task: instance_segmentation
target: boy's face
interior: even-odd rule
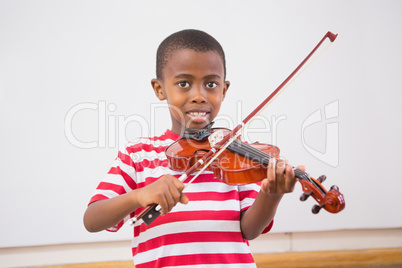
[[[167,100],[172,120],[172,131],[181,135],[185,128],[199,129],[204,127],[214,120],[217,115],[230,83],[224,80],[224,71],[222,59],[217,53],[212,51],[206,52],[198,52],[188,49],[182,49],[173,53],[162,71],[163,79],[152,79],[152,85],[159,100]]]

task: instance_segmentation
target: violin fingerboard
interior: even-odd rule
[[[269,155],[262,151],[255,148],[249,144],[243,142],[239,140],[234,140],[227,148],[228,150],[232,152],[240,155],[246,158],[251,159],[254,161],[264,165],[268,166],[269,162],[269,159],[273,157]]]

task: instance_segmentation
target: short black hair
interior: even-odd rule
[[[187,29],[172,34],[162,41],[158,48],[157,52],[156,63],[156,74],[158,79],[163,79],[162,72],[168,61],[170,56],[175,52],[182,49],[189,49],[193,50],[197,52],[204,52],[213,51],[217,53],[221,58],[223,63],[224,71],[224,77],[226,77],[226,64],[225,55],[222,47],[218,41],[210,35],[202,31],[193,29]]]

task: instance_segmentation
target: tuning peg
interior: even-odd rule
[[[303,193],[300,197],[300,200],[303,201],[307,200],[308,198],[309,197],[315,192],[311,191],[307,193]]]
[[[317,180],[321,183],[323,183],[326,179],[327,178],[326,175],[321,175]]]
[[[339,191],[339,187],[335,185],[334,185],[333,186],[332,185],[330,189],[332,190],[335,190]]]
[[[319,213],[320,210],[324,207],[325,207],[325,204],[320,204],[322,205],[314,205],[312,209],[312,213],[315,214]]]

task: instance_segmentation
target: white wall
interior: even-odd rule
[[[402,183],[397,164],[401,159],[402,144],[399,139],[402,133],[400,76],[402,59],[400,29],[402,25],[402,1],[246,1],[118,1],[4,1],[0,1],[0,191],[0,247],[6,247],[123,240],[131,236],[130,226],[125,226],[121,232],[88,234],[83,227],[82,218],[86,205],[99,181],[108,170],[120,144],[139,135],[157,134],[169,127],[169,117],[152,92],[150,81],[154,76],[156,47],[168,35],[184,28],[197,28],[210,33],[220,41],[227,54],[228,76],[231,86],[222,108],[219,123],[226,126],[239,122],[265,97],[279,85],[324,35],[329,30],[340,34],[333,45],[282,94],[274,102],[250,128],[246,138],[275,144],[280,147],[283,156],[294,165],[305,164],[312,176],[327,175],[326,188],[336,183],[346,198],[346,209],[335,216],[324,211],[317,215],[311,215],[312,199],[302,203],[297,199],[301,193],[300,186],[284,199],[277,214],[274,232],[297,232],[353,229],[402,227],[401,194]],[[322,119],[315,123],[313,116],[321,113]]]

